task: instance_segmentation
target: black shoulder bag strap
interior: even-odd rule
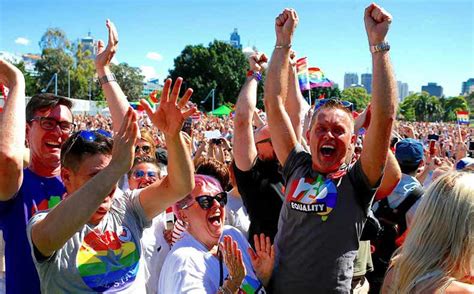
[[[405,216],[408,211],[421,197],[424,193],[423,189],[420,187],[416,187],[414,190],[410,191],[406,197],[393,211],[399,226],[399,233],[400,235],[404,233],[407,228],[406,220]]]
[[[222,254],[220,249],[218,249],[218,254],[217,252],[219,261],[220,274],[219,283],[219,287],[222,287],[223,283],[223,259]]]

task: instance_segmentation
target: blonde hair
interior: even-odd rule
[[[422,293],[447,286],[450,278],[461,279],[470,273],[470,266],[474,251],[474,173],[468,172],[451,172],[439,178],[430,186],[416,211],[412,226],[403,246],[396,251],[392,260],[394,279],[389,288],[396,289],[398,293],[407,293],[418,292]],[[422,279],[423,283],[418,284]]]

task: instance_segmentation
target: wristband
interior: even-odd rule
[[[388,42],[384,41],[380,43],[372,46],[370,46],[370,52],[373,53],[385,51],[389,51],[390,50],[390,46]]]
[[[111,74],[107,74],[99,78],[99,82],[101,86],[107,83],[111,82],[116,81],[116,78],[114,74],[112,72]]]
[[[275,47],[273,48],[277,49],[281,49],[286,48],[290,49],[292,45],[293,44],[289,44],[285,45],[275,45]]]
[[[256,71],[248,70],[250,71],[248,71],[246,76],[249,77],[255,77],[257,81],[261,81],[262,77],[261,73],[260,73]]]

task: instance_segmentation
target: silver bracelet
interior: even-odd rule
[[[114,74],[112,72],[111,74],[107,74],[99,78],[99,82],[101,86],[107,83],[111,82],[116,81],[116,78]]]
[[[275,45],[275,47],[273,48],[277,49],[281,49],[286,48],[290,49],[292,45],[293,44],[289,44],[285,45]]]

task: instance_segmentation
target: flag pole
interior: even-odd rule
[[[308,91],[308,100],[310,107],[312,105],[311,92],[311,87]]]

